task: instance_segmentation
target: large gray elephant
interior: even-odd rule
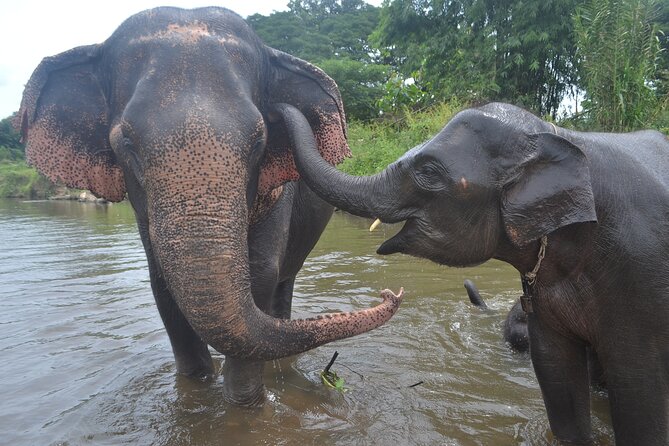
[[[585,444],[591,442],[590,395],[586,349],[593,348],[605,372],[617,445],[669,445],[669,183],[669,140],[657,131],[644,131],[625,134],[585,133],[558,128],[513,105],[496,103],[460,112],[434,138],[406,153],[382,172],[370,177],[349,177],[324,161],[313,146],[313,137],[300,112],[287,104],[276,107],[289,125],[297,147],[298,170],[313,190],[332,204],[360,216],[377,217],[386,222],[406,221],[401,231],[378,247],[378,254],[404,253],[452,266],[474,265],[495,257],[510,264],[520,272],[525,293],[531,358],[543,395],[552,431],[561,441]]]
[[[178,373],[200,377],[210,376],[215,371],[207,345],[226,355],[223,371],[226,399],[241,405],[257,405],[264,395],[261,376],[264,361],[300,353],[325,343],[366,332],[386,322],[398,308],[400,297],[382,291],[383,303],[371,309],[289,321],[294,278],[331,216],[332,207],[317,198],[297,176],[285,127],[266,118],[270,105],[281,101],[296,105],[308,119],[324,158],[335,165],[348,154],[343,105],[336,84],[319,69],[299,59],[265,46],[239,15],[222,8],[195,9],[157,8],[130,17],[102,44],[83,46],[43,60],[26,86],[17,123],[25,142],[28,161],[53,180],[88,190],[111,201],[121,201],[127,195],[135,211],[140,235],[147,255],[153,293],[172,346]]]

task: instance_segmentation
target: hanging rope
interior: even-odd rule
[[[533,285],[535,283],[537,274],[541,265],[543,258],[544,260],[547,244],[547,236],[543,236],[540,240],[541,244],[538,255],[538,259],[536,264],[532,271],[525,274],[525,277],[529,285]]]

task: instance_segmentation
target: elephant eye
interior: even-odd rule
[[[141,183],[143,179],[143,173],[142,164],[139,156],[130,138],[124,136],[123,141],[123,154],[126,159],[129,166],[132,171]]]
[[[444,189],[446,186],[445,181],[446,175],[442,167],[434,162],[426,162],[416,169],[415,176],[415,180],[419,188],[428,191],[438,191]]]

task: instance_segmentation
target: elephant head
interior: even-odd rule
[[[385,222],[406,221],[402,229],[378,248],[378,254],[404,253],[451,266],[468,266],[478,264],[494,257],[513,263],[521,272],[529,271],[536,262],[536,241],[543,236],[573,224],[597,221],[587,159],[578,147],[553,132],[551,125],[516,107],[505,104],[490,104],[481,108],[464,110],[458,114],[432,139],[412,149],[380,173],[365,178],[346,175],[324,161],[316,150],[305,121],[299,111],[288,105],[277,106],[277,110],[289,124],[297,148],[296,157],[298,170],[313,190],[331,204],[356,215],[380,219]]]
[[[148,255],[154,257],[158,270],[187,321],[201,339],[225,355],[246,360],[268,360],[299,353],[331,341],[365,332],[384,323],[392,316],[400,300],[387,294],[383,303],[373,309],[298,320],[275,319],[254,306],[249,275],[248,227],[268,210],[280,194],[283,183],[298,179],[286,127],[266,119],[271,103],[289,102],[305,115],[323,158],[335,165],[349,154],[345,132],[345,117],[340,95],[334,82],[319,69],[299,59],[265,46],[239,16],[223,8],[180,9],[159,7],[130,17],[102,44],[78,47],[42,61],[27,84],[17,122],[24,138],[28,161],[53,180],[88,190],[111,201],[121,201],[127,195],[135,211]]]

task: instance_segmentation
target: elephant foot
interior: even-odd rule
[[[265,389],[262,380],[263,372],[265,361],[252,361],[229,357],[227,357],[222,367],[224,396],[225,401],[236,406],[251,407],[258,407],[263,405],[266,399]]]
[[[255,391],[250,395],[242,395],[232,394],[225,390],[223,396],[224,401],[228,403],[236,406],[252,408],[258,407],[262,407],[266,399],[266,393],[263,385],[261,385],[259,389]]]
[[[211,357],[207,352],[206,356],[202,355],[187,358],[177,357],[176,362],[176,368],[178,374],[186,377],[204,382],[213,380],[216,374],[213,362]]]
[[[190,379],[196,380],[202,382],[210,382],[214,380],[215,376],[214,371],[209,369],[205,370],[200,369],[196,370],[185,372],[178,371],[177,373]]]

